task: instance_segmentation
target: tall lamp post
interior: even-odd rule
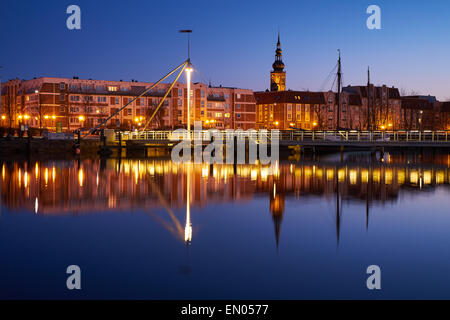
[[[192,30],[187,29],[185,30],[181,30],[178,32],[183,33],[187,33],[188,38],[187,49],[188,57],[187,62],[188,64],[186,70],[187,95],[187,129],[189,137],[190,140],[191,136],[190,134],[191,122],[190,104],[191,96],[191,76],[192,70],[193,72],[192,65],[190,59],[190,35],[192,32]]]

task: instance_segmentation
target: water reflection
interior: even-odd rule
[[[280,162],[270,166],[256,165],[217,165],[175,164],[166,160],[122,160],[118,159],[70,161],[16,162],[1,162],[1,211],[6,207],[11,211],[28,211],[38,215],[75,215],[119,210],[123,211],[144,210],[177,238],[188,244],[193,240],[193,232],[191,211],[216,203],[249,202],[255,197],[266,197],[268,208],[273,219],[277,248],[279,242],[285,207],[286,197],[300,203],[314,197],[320,197],[331,203],[335,209],[336,239],[339,244],[343,204],[354,202],[365,203],[366,226],[369,230],[370,212],[371,206],[381,206],[388,202],[396,202],[401,192],[414,193],[434,191],[437,187],[448,187],[450,177],[449,166],[450,156],[446,154],[428,156],[413,154],[387,154],[381,161],[373,162],[367,155],[350,154],[344,162],[330,160],[318,162]],[[177,217],[173,209],[185,209],[185,217]]]

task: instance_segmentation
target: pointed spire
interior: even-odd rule
[[[280,36],[280,32],[278,29],[278,38],[277,47],[280,48],[281,47]]]

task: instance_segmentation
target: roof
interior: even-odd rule
[[[326,104],[325,98],[323,92],[296,91],[278,91],[276,92],[256,92],[254,93],[257,104],[269,104],[278,103],[317,104]]]
[[[400,94],[398,88],[393,87],[389,88],[385,86],[375,86],[371,85],[372,90],[374,91],[374,95],[376,99],[380,99],[382,96],[382,92],[383,88],[387,88],[388,94],[389,99],[400,99]],[[349,92],[347,93],[357,94],[364,98],[367,98],[368,94],[368,90],[367,86],[349,86],[342,88],[343,92]]]

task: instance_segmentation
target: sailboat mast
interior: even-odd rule
[[[338,70],[337,74],[338,80],[338,87],[337,98],[338,102],[337,115],[337,130],[340,130],[341,128],[340,124],[341,112],[341,100],[340,96],[341,92],[341,80],[342,82],[341,62],[340,49],[338,49],[339,56],[338,59]]]
[[[368,67],[368,75],[367,92],[367,128],[369,132],[371,130],[370,117],[370,67]]]

